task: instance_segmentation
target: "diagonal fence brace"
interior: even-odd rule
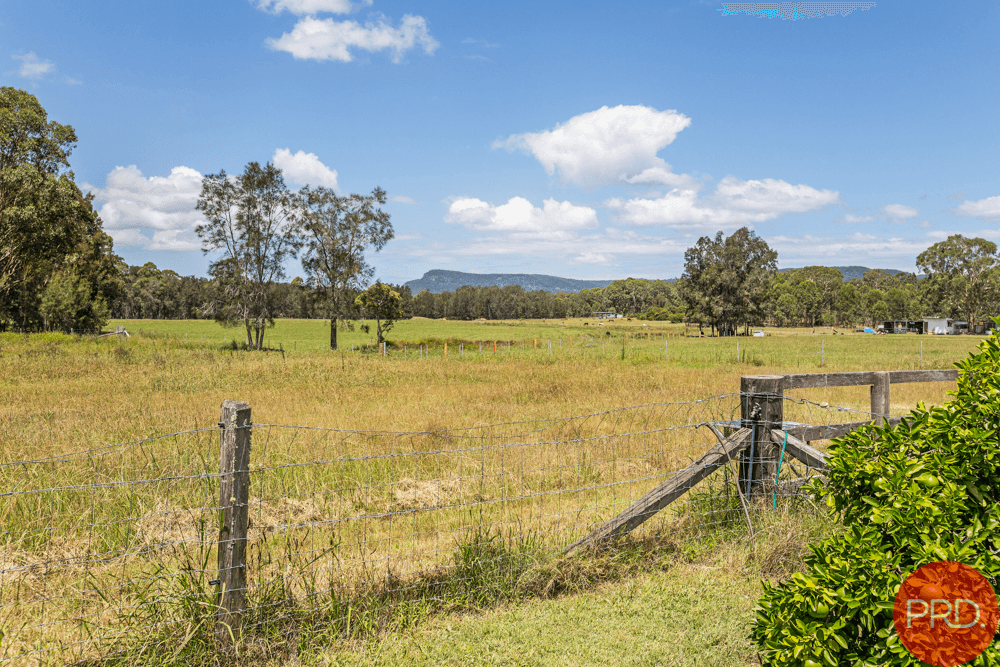
[[[795,437],[789,433],[787,436],[787,443],[785,446],[787,453],[806,465],[811,468],[825,472],[828,468],[825,455],[821,452]],[[771,441],[781,446],[784,440],[786,432],[779,429],[772,429],[770,433]]]
[[[717,469],[731,460],[733,456],[748,446],[751,433],[750,428],[741,428],[717,445],[696,461],[667,479],[631,505],[621,513],[599,527],[591,533],[570,545],[564,552],[568,554],[576,550],[614,540],[636,528],[682,495]]]

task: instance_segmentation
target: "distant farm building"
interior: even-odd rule
[[[593,312],[592,315],[599,319],[611,319],[622,318],[623,316],[614,312]]]
[[[972,334],[986,334],[994,328],[992,323],[986,322],[975,323],[971,326],[966,322],[944,317],[928,317],[919,322],[905,322],[901,321],[885,322],[884,326],[886,333],[924,333],[940,335]],[[913,325],[922,325],[922,330]]]
[[[891,334],[898,334],[915,333],[920,334],[927,333],[926,324],[925,320],[917,321],[895,320],[897,321],[887,321],[883,323],[883,328],[886,333]]]
[[[927,332],[940,335],[943,334],[954,334],[955,332],[954,328],[955,320],[948,318],[941,317],[939,318],[924,318],[924,322],[927,328]]]

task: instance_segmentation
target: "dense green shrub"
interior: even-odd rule
[[[811,546],[806,570],[777,585],[765,583],[752,633],[765,666],[799,665],[922,665],[900,642],[893,625],[892,604],[902,580],[923,564],[941,560],[959,561],[977,569],[995,586],[1000,569],[1000,449],[1000,340],[995,336],[984,341],[977,352],[959,364],[958,387],[949,403],[928,408],[921,404],[897,427],[866,426],[832,443],[827,483],[815,482],[811,491],[839,515],[846,529],[843,534]],[[994,643],[970,665],[1000,665],[1000,650]]]

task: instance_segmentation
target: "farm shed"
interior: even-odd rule
[[[931,318],[923,318],[927,333],[940,334],[954,334],[954,320],[949,318],[941,317],[935,317]]]

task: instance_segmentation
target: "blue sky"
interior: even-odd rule
[[[55,121],[74,125],[80,142],[71,159],[78,182],[93,192],[116,251],[132,265],[151,261],[184,274],[205,275],[208,263],[193,232],[200,176],[219,171],[238,172],[251,160],[276,162],[291,186],[324,184],[346,193],[385,188],[397,237],[372,259],[380,279],[400,283],[435,268],[477,272],[529,272],[592,279],[677,277],[683,270],[683,253],[699,236],[749,225],[778,251],[781,267],[852,264],[913,270],[917,253],[954,232],[1000,241],[1000,4],[994,0],[791,3],[727,3],[710,1],[445,3],[426,0],[241,0],[161,3],[6,0],[0,10],[0,83],[34,93]],[[796,20],[756,17],[803,9],[829,8],[831,13]]]

